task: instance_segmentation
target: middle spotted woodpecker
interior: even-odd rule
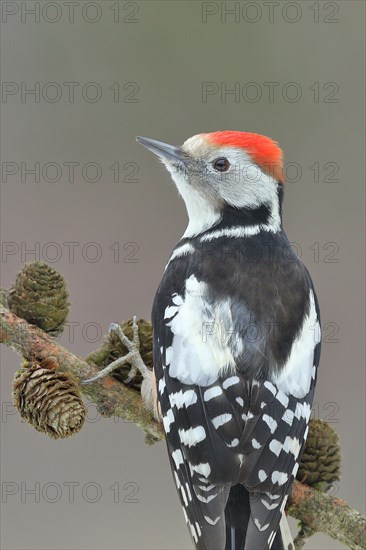
[[[152,317],[154,334],[154,371],[158,404],[163,422],[171,466],[187,524],[196,548],[210,550],[256,550],[290,548],[284,509],[306,439],[320,355],[320,322],[318,304],[309,273],[293,251],[282,227],[281,211],[283,195],[282,151],[271,139],[256,134],[232,131],[222,131],[193,136],[180,148],[142,137],[137,140],[161,159],[170,173],[186,205],[189,218],[188,227],[172,253],[154,301]]]

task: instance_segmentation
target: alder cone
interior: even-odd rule
[[[339,439],[337,434],[329,424],[320,420],[310,420],[309,425],[309,432],[305,446],[304,452],[301,459],[297,475],[298,480],[311,486],[319,486],[319,488],[329,488],[334,482],[339,480],[340,476],[340,452]]]
[[[78,432],[83,425],[86,415],[86,409],[83,403],[77,384],[68,373],[56,371],[49,368],[44,368],[36,363],[30,364],[26,363],[24,367],[16,373],[13,383],[13,403],[20,413],[21,417],[38,431],[46,434],[53,439],[66,438]]]

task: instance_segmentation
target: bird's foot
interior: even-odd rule
[[[109,327],[109,334],[113,333],[117,335],[123,345],[127,348],[128,352],[125,356],[120,357],[108,365],[91,378],[80,381],[82,385],[90,384],[104,377],[112,372],[117,368],[126,363],[130,363],[131,367],[127,377],[125,383],[129,384],[139,371],[142,375],[144,379],[150,375],[150,371],[142,359],[140,352],[140,345],[138,329],[138,325],[136,320],[136,316],[134,316],[132,322],[132,339],[130,340],[123,332],[119,324],[113,322]]]

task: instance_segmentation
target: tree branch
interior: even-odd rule
[[[366,546],[366,518],[361,514],[341,500],[321,491],[317,490],[295,480],[289,501],[288,510],[289,515],[299,520],[304,528],[304,540],[312,534],[316,532],[321,532],[344,544],[353,550],[365,550]],[[300,528],[300,537],[298,537],[297,546],[298,550],[302,547],[300,544],[302,537]]]
[[[2,305],[0,311],[0,342],[12,349],[29,361],[36,361],[40,363],[46,360],[52,359],[60,371],[67,371],[79,382],[94,376],[98,372],[94,366],[83,359],[73,354],[64,348],[51,337],[40,329],[18,317]],[[132,422],[144,430],[147,444],[153,443],[164,438],[164,433],[161,425],[154,420],[148,411],[144,407],[139,393],[116,381],[110,377],[106,377],[93,384],[87,385],[79,385],[80,390],[91,402],[95,403],[100,414],[105,417],[116,416],[120,417],[127,422]]]

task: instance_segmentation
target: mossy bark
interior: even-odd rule
[[[366,550],[366,518],[343,501],[323,492],[309,487],[301,483],[296,481],[293,486],[291,497],[289,500],[288,510],[288,514],[300,521],[301,525],[305,525],[304,534],[304,540],[309,537],[312,533],[321,532],[344,544],[353,550]],[[301,548],[301,534],[297,542],[297,548]]]
[[[41,362],[47,359],[52,359],[57,365],[57,369],[71,373],[78,383],[83,380],[95,375],[97,371],[94,365],[66,350],[51,337],[40,329],[18,317],[2,305],[0,309],[0,342],[11,348],[29,361]],[[118,416],[127,422],[131,422],[143,429],[146,435],[146,442],[151,443],[163,439],[164,435],[161,425],[155,421],[144,407],[140,396],[137,392],[114,380],[110,376],[90,385],[80,385],[80,390],[91,402],[95,403],[100,414],[107,417]]]

